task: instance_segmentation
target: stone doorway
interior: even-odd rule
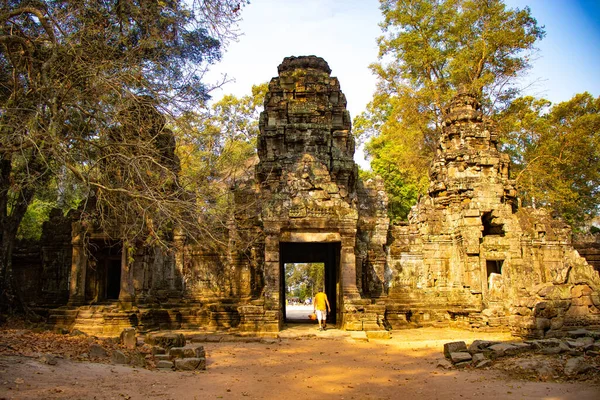
[[[90,240],[90,258],[88,265],[86,276],[86,300],[94,302],[115,301],[119,299],[121,287],[122,263],[122,243],[118,241]]]
[[[324,263],[324,279],[325,291],[330,303],[331,311],[328,316],[328,324],[336,325],[338,318],[338,307],[340,291],[340,258],[341,242],[335,242],[321,243],[315,242],[280,242],[280,289],[281,309],[283,313],[283,322],[289,322],[286,315],[285,292],[286,287],[285,274],[285,264],[298,263]],[[299,322],[295,320],[292,322]]]

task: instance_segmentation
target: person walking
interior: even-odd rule
[[[330,305],[327,296],[324,292],[320,291],[315,295],[313,303],[313,309],[316,314],[319,326],[319,330],[321,331],[326,329],[327,312],[330,312]]]

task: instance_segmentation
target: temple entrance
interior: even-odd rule
[[[288,304],[297,300],[293,297],[300,297],[298,296],[290,296],[289,286],[295,285],[288,277],[288,273],[293,273],[296,268],[313,269],[315,273],[322,267],[323,281],[323,285],[329,301],[331,309],[327,319],[329,324],[336,324],[337,318],[339,290],[339,279],[340,275],[339,271],[341,242],[324,243],[304,242],[280,242],[280,278],[281,285],[280,292],[281,306],[284,322],[306,322],[315,323],[303,318],[298,319],[295,314],[288,317],[286,310],[286,299]],[[323,288],[314,287],[315,294]],[[312,303],[310,309],[312,312]]]
[[[86,276],[86,300],[93,302],[113,301],[118,300],[121,288],[122,243],[119,241],[92,240],[90,243],[90,256]]]

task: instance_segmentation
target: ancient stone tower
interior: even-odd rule
[[[482,117],[478,102],[472,95],[461,93],[455,97],[447,110],[437,153],[430,170],[431,183],[428,192],[411,212],[408,224],[392,227],[388,263],[392,273],[386,318],[393,325],[455,323],[470,327],[510,327],[514,333],[523,336],[559,335],[563,331],[581,325],[598,325],[600,321],[600,304],[598,300],[599,275],[570,246],[570,228],[562,222],[551,218],[545,210],[518,209],[513,181],[509,180],[509,157],[498,150],[494,123]]]
[[[279,76],[271,80],[265,100],[265,111],[260,115],[258,146],[259,162],[255,170],[264,204],[261,217],[265,236],[265,308],[283,312],[283,265],[292,262],[323,262],[325,266],[325,289],[332,305],[333,322],[344,322],[344,306],[359,298],[356,280],[356,267],[355,250],[358,218],[356,185],[357,169],[353,159],[355,143],[350,131],[351,123],[344,95],[336,78],[330,76],[331,69],[321,57],[287,57],[278,68]],[[280,315],[278,323],[286,318]]]

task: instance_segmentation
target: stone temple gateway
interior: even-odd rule
[[[330,322],[345,330],[384,330],[423,326],[452,326],[476,329],[508,329],[522,337],[557,337],[577,327],[600,328],[600,275],[572,246],[570,226],[552,218],[547,211],[519,207],[513,182],[509,178],[509,158],[500,152],[493,123],[482,116],[476,98],[462,92],[448,106],[438,150],[430,168],[431,184],[404,224],[392,225],[387,216],[387,200],[381,180],[360,181],[353,158],[355,145],[345,98],[327,63],[319,57],[287,57],[278,68],[279,75],[271,80],[259,123],[258,158],[254,175],[247,183],[247,196],[259,199],[251,230],[259,238],[248,248],[240,246],[241,234],[232,229],[226,255],[185,244],[182,237],[176,254],[165,254],[155,249],[141,248],[129,259],[117,245],[110,250],[95,249],[96,254],[103,254],[103,270],[82,247],[84,233],[75,221],[68,229],[70,243],[64,243],[64,234],[46,239],[37,268],[45,278],[38,290],[44,298],[69,299],[64,303],[56,302],[48,313],[50,325],[108,335],[133,325],[141,330],[192,328],[228,329],[239,332],[272,332],[280,330],[286,321],[284,298],[284,264],[296,262],[322,262],[325,266],[325,283],[333,314]],[[33,266],[22,274],[22,280],[35,273]],[[94,243],[101,243],[102,234],[95,234]]]

